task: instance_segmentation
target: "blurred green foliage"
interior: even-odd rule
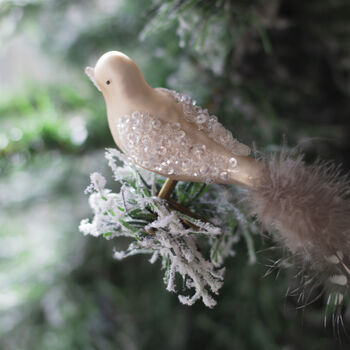
[[[97,170],[108,174],[103,157],[103,148],[113,146],[106,119],[103,98],[84,75],[83,69],[107,50],[122,50],[136,60],[151,85],[167,87],[187,92],[220,117],[221,121],[243,142],[256,142],[259,149],[272,150],[279,147],[284,133],[292,145],[303,144],[311,159],[317,154],[344,162],[344,169],[349,168],[349,131],[350,5],[347,1],[315,0],[299,2],[289,0],[251,1],[155,0],[103,0],[75,1],[0,0],[0,316],[0,348],[5,350],[42,349],[204,349],[348,349],[348,338],[342,344],[333,338],[332,329],[323,329],[324,300],[320,300],[300,313],[296,311],[296,300],[284,297],[290,275],[262,277],[275,253],[269,251],[269,243],[256,238],[256,246],[265,251],[258,255],[259,264],[249,265],[244,241],[237,246],[237,256],[229,261],[224,286],[215,309],[210,310],[199,304],[189,308],[179,304],[176,296],[165,291],[159,266],[148,265],[142,257],[134,257],[120,263],[112,260],[113,243],[80,235],[78,228],[80,219],[91,214],[84,191],[90,172]],[[349,316],[347,312],[343,319],[349,325]]]

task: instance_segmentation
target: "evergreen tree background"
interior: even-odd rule
[[[0,348],[5,350],[116,349],[319,349],[347,349],[350,341],[344,336],[341,343],[334,338],[332,327],[323,328],[323,319],[326,301],[322,299],[302,310],[296,310],[297,300],[284,297],[293,277],[286,274],[264,276],[270,260],[277,257],[267,249],[271,244],[254,235],[259,262],[250,266],[244,241],[238,244],[236,256],[228,260],[224,285],[215,308],[211,310],[199,303],[191,307],[180,305],[176,296],[165,290],[159,265],[150,265],[142,255],[119,262],[112,259],[113,242],[82,235],[77,231],[81,218],[91,215],[84,189],[89,184],[89,174],[96,170],[109,174],[103,155],[105,147],[115,147],[108,129],[103,98],[83,73],[85,65],[93,65],[101,54],[110,50],[124,51],[138,63],[151,86],[167,87],[188,93],[218,116],[240,141],[250,144],[255,141],[259,150],[272,151],[279,148],[285,134],[290,145],[301,144],[310,161],[317,156],[342,162],[344,171],[349,169],[350,52],[350,4],[345,0],[310,0],[305,2],[286,0],[187,0],[152,1],[148,0],[96,0],[80,1],[9,0],[0,2],[0,321]],[[345,327],[349,326],[350,312],[344,308]]]

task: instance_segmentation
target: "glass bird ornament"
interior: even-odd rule
[[[248,188],[252,188],[257,177],[259,166],[257,162],[249,157],[250,148],[236,140],[229,130],[225,129],[216,116],[209,114],[207,110],[197,105],[195,101],[187,95],[163,88],[152,88],[145,80],[140,70],[134,61],[124,54],[116,51],[105,53],[98,61],[95,68],[87,67],[86,73],[102,93],[106,102],[109,126],[114,139],[119,148],[139,166],[176,181],[237,184]]]
[[[216,116],[210,115],[207,110],[200,107],[188,95],[161,88],[153,88],[147,83],[135,62],[123,53],[113,51],[102,55],[94,68],[86,67],[86,73],[102,93],[106,102],[109,126],[116,144],[135,164],[166,177],[170,180],[166,193],[168,197],[176,181],[236,184],[246,188],[245,202],[249,213],[256,217],[265,229],[273,232],[273,237],[289,254],[288,260],[301,269],[305,285],[309,285],[311,280],[313,286],[324,285],[329,291],[329,295],[335,295],[334,304],[339,309],[344,296],[348,294],[350,286],[350,183],[347,175],[343,175],[338,166],[328,162],[319,162],[309,165],[305,164],[302,155],[292,156],[284,151],[280,156],[272,155],[261,156],[259,161],[249,156],[250,152],[249,147],[239,142],[219,122]]]

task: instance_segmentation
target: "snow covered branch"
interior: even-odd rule
[[[218,293],[223,283],[224,269],[223,265],[225,258],[235,255],[233,247],[240,237],[240,232],[245,233],[247,224],[245,217],[239,214],[239,209],[232,204],[232,199],[225,187],[212,185],[207,191],[198,190],[202,184],[179,184],[175,195],[177,200],[192,205],[192,209],[196,210],[196,206],[210,208],[206,214],[213,215],[214,224],[187,217],[184,221],[184,214],[169,208],[167,202],[155,196],[164,179],[140,168],[136,168],[127,157],[115,149],[108,149],[106,155],[109,165],[113,172],[114,180],[120,184],[119,193],[114,193],[106,187],[107,180],[101,175],[95,172],[91,176],[91,184],[85,192],[90,193],[89,202],[94,214],[92,221],[85,219],[81,221],[80,229],[85,235],[102,236],[109,240],[124,236],[130,238],[129,247],[125,250],[115,250],[114,257],[119,260],[137,254],[151,254],[150,262],[154,263],[159,259],[165,272],[164,279],[167,291],[179,292],[179,301],[190,306],[200,298],[207,307],[213,307],[216,303],[212,295]],[[177,286],[176,279],[177,274],[181,276],[183,281],[181,289]],[[188,222],[196,226],[197,230],[192,229]],[[231,218],[233,212],[236,218]]]

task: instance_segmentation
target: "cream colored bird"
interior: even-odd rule
[[[114,139],[119,148],[133,160],[139,166],[172,179],[190,182],[225,183],[234,183],[249,188],[253,187],[259,172],[259,164],[248,156],[250,152],[249,147],[238,142],[218,121],[216,116],[209,115],[207,111],[198,106],[189,96],[162,88],[152,88],[145,80],[140,70],[134,61],[124,54],[116,50],[103,54],[94,68],[86,67],[86,73],[102,93],[106,102],[109,126]]]
[[[318,163],[308,166],[304,164],[301,156],[295,158],[284,152],[278,157],[271,155],[264,156],[259,162],[249,157],[250,149],[233,138],[231,133],[220,124],[215,116],[210,115],[186,95],[165,89],[149,87],[136,63],[123,53],[113,51],[105,54],[100,58],[94,68],[86,67],[86,73],[102,93],[106,102],[109,125],[114,139],[119,148],[141,167],[165,176],[170,179],[191,182],[233,183],[248,188],[246,200],[251,213],[268,229],[278,232],[275,239],[293,255],[295,255],[303,268],[309,267],[310,271],[334,286],[341,300],[345,292],[350,286],[350,202],[348,196],[350,183],[347,177],[340,175],[339,168],[328,163]]]

